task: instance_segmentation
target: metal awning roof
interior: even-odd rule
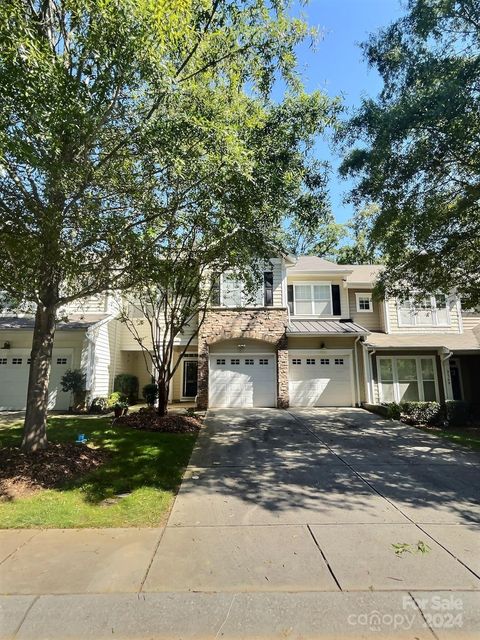
[[[363,327],[351,321],[329,320],[302,320],[296,319],[290,321],[287,330],[287,334],[294,335],[302,334],[307,335],[368,335],[370,332]]]

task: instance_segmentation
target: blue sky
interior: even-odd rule
[[[362,97],[376,95],[381,87],[381,81],[377,73],[369,67],[364,59],[359,44],[367,39],[369,34],[389,24],[403,13],[400,0],[310,0],[310,4],[295,11],[303,14],[309,24],[319,28],[324,36],[314,51],[305,44],[298,50],[299,64],[307,91],[319,89],[331,96],[343,96],[345,105],[351,109],[359,105]],[[322,142],[317,145],[319,157],[330,162],[334,166],[330,186],[330,195],[334,214],[338,222],[345,222],[353,213],[353,208],[342,201],[348,189],[349,183],[339,178],[336,172],[340,159],[329,147],[328,143]]]

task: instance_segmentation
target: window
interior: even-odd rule
[[[7,365],[7,358],[0,358],[0,365]]]
[[[381,402],[435,401],[438,397],[435,364],[434,357],[399,356],[390,358],[381,356],[377,360],[378,368],[379,393]]]
[[[335,365],[343,365],[344,363],[344,359],[342,358],[336,358],[334,361]]]
[[[306,360],[306,364],[309,365],[315,365],[315,361],[316,362],[314,358],[307,358]]]
[[[57,365],[66,365],[67,363],[67,358],[65,357],[60,357],[62,358],[57,358],[56,361]]]
[[[240,364],[240,360],[238,359],[231,359],[231,365],[238,365]]]
[[[373,312],[373,307],[372,294],[368,293],[356,293],[356,306],[357,312],[361,313],[368,312]]]
[[[292,364],[295,365],[301,365],[301,359],[297,358],[293,358],[292,360]]]
[[[260,358],[259,360],[259,364],[262,365],[268,365],[269,361],[270,360],[266,359]]]
[[[217,359],[216,362],[217,365],[225,365],[225,359]]]
[[[31,363],[31,358],[28,358],[27,360],[27,364],[30,365]]]
[[[21,358],[16,357],[12,358],[12,364],[15,365],[21,365],[23,361],[23,359]]]
[[[321,358],[320,360],[320,364],[323,365],[328,365],[330,364],[330,360],[327,358]]]
[[[245,365],[252,365],[254,364],[254,360],[252,359],[245,359]]]
[[[449,308],[445,294],[438,294],[435,296],[428,296],[415,304],[412,300],[399,300],[397,304],[399,326],[450,326]]]
[[[294,286],[294,315],[332,315],[332,297],[330,284],[299,284]]]
[[[232,274],[224,274],[221,276],[220,291],[220,302],[221,306],[230,307],[259,306],[264,306],[264,286],[260,286],[257,291],[248,292],[243,281]]]

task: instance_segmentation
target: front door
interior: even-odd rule
[[[183,390],[183,396],[187,398],[195,397],[197,394],[197,384],[198,362],[197,360],[185,360],[184,363]]]
[[[461,384],[459,364],[457,360],[450,360],[450,372],[452,388],[453,396],[453,400],[462,400],[462,389]]]

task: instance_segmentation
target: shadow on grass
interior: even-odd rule
[[[109,459],[98,469],[78,479],[64,483],[56,489],[61,492],[80,491],[85,502],[94,505],[120,494],[128,494],[138,489],[148,488],[175,493],[179,487],[184,470],[187,464],[196,438],[196,434],[166,434],[134,430],[124,426],[114,426],[110,417],[85,418],[72,416],[72,417],[49,417],[47,434],[50,442],[74,443],[79,433],[85,434],[89,446],[105,449],[110,455]],[[0,446],[20,446],[22,427],[20,422],[0,424]]]

